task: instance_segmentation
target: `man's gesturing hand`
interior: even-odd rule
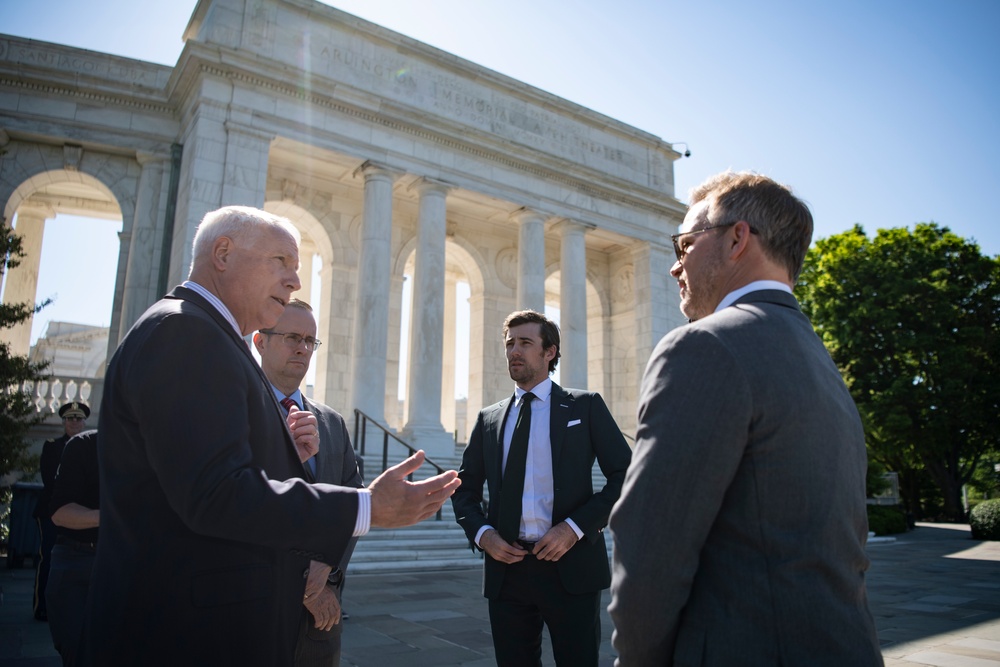
[[[454,492],[461,483],[457,471],[451,470],[418,482],[409,482],[405,478],[420,467],[424,463],[425,453],[421,450],[400,463],[387,469],[372,482],[369,487],[371,494],[371,525],[386,528],[402,527],[412,525],[432,516]]]

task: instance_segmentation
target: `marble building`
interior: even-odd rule
[[[303,234],[303,293],[313,294],[311,263],[318,258],[320,306],[315,397],[350,416],[355,407],[433,455],[454,449],[455,284],[470,284],[468,416],[512,391],[500,339],[500,323],[514,308],[558,306],[563,334],[562,385],[602,391],[624,432],[634,432],[637,387],[649,352],[662,335],[682,322],[669,272],[673,259],[668,235],[681,223],[685,208],[674,195],[673,164],[681,153],[656,136],[312,0],[200,0],[188,24],[179,61],[171,67],[0,34],[0,216],[24,238],[29,257],[6,277],[4,301],[33,300],[45,220],[62,211],[123,220],[108,348],[109,353],[146,307],[188,274],[194,230],[204,213],[229,203],[257,206],[290,218]],[[397,410],[403,281],[413,280],[405,409]],[[16,350],[27,353],[26,332],[4,332]]]

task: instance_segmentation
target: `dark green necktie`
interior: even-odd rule
[[[529,392],[523,395],[507,458],[506,467],[504,471],[499,503],[498,531],[505,541],[512,543],[518,539],[522,508],[522,501],[531,418],[531,403],[535,396]]]

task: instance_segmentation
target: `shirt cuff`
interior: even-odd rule
[[[578,540],[583,538],[584,534],[573,520],[569,518],[566,518],[565,521],[571,528],[577,536]]]
[[[482,549],[480,542],[481,536],[488,530],[493,529],[493,527],[487,524],[480,528],[475,537],[475,542],[476,546]]]
[[[358,506],[356,522],[353,533],[354,538],[366,535],[369,531],[371,526],[371,492],[367,489],[358,489]]]

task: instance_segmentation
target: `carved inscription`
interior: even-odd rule
[[[11,43],[6,40],[0,40],[0,58],[12,62],[40,67],[57,68],[73,72],[113,79],[130,83],[151,86],[159,85],[156,72],[129,66],[120,61],[108,58],[92,57],[79,53],[66,53],[65,51],[36,46],[32,47]]]
[[[600,132],[482,85],[467,82],[446,72],[428,67],[397,54],[362,53],[343,45],[328,44],[314,48],[312,59],[316,71],[325,71],[331,78],[352,81],[376,94],[394,97],[497,135],[506,140],[520,143],[585,164],[616,165],[633,171],[643,169],[645,163],[626,148],[598,140]]]

